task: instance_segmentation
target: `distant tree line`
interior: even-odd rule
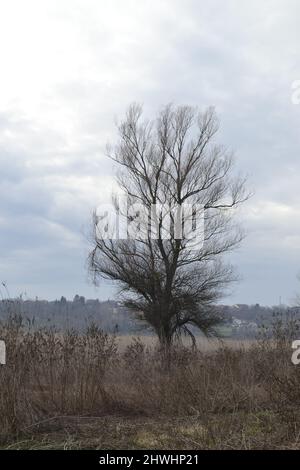
[[[4,319],[11,315],[20,315],[34,327],[53,327],[64,330],[69,329],[84,330],[90,323],[94,323],[107,332],[122,334],[151,334],[154,332],[143,323],[138,323],[135,317],[130,310],[124,307],[118,302],[114,300],[101,301],[98,299],[86,299],[82,296],[76,295],[72,301],[68,300],[63,296],[60,300],[49,301],[36,299],[34,300],[20,298],[0,301],[0,319]],[[224,326],[229,326],[233,324],[234,319],[250,322],[255,322],[258,326],[264,322],[271,321],[273,315],[280,310],[288,310],[296,315],[300,317],[300,307],[288,308],[284,306],[270,307],[255,305],[240,304],[236,305],[221,305],[215,306],[219,314],[223,319]]]

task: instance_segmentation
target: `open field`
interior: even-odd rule
[[[231,349],[248,349],[256,340],[250,339],[244,339],[242,340],[226,338],[219,339],[217,338],[208,338],[201,336],[196,336],[196,344],[198,349],[203,352],[212,352],[224,347]],[[144,335],[123,335],[121,336],[117,336],[117,343],[120,349],[120,350],[124,350],[129,345],[136,339],[139,339],[146,347],[155,348],[158,344],[156,336]],[[183,345],[187,347],[191,346],[191,340],[188,338],[182,338]]]
[[[27,331],[17,319],[0,327],[0,337],[5,340],[7,347],[7,364],[0,367],[0,413],[1,417],[0,448],[6,449],[239,449],[300,448],[299,435],[300,369],[291,363],[291,339],[288,329],[281,327],[271,341],[263,336],[257,341],[238,342],[227,340],[221,342],[198,339],[198,349],[193,349],[185,345],[174,347],[168,356],[154,345],[153,338],[113,337],[92,326],[85,334],[70,332],[58,335],[52,330]]]

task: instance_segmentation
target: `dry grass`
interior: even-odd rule
[[[170,367],[166,365],[165,355],[157,348],[137,338],[119,345],[120,339],[105,334],[92,325],[84,335],[73,332],[58,334],[53,330],[33,330],[23,325],[22,319],[14,317],[0,327],[0,338],[7,342],[7,365],[0,367],[0,412],[1,418],[0,441],[2,448],[30,448],[159,449],[207,449],[300,448],[299,438],[300,368],[291,364],[291,332],[295,333],[296,325],[273,324],[273,341],[265,331],[257,341],[245,344],[235,344],[234,348],[225,343],[214,343],[214,347],[193,349],[184,345],[175,347],[171,353]]]

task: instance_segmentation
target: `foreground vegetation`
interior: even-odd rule
[[[292,321],[283,323],[279,318],[274,320],[272,341],[268,330],[263,330],[258,339],[245,348],[241,345],[234,349],[220,345],[219,349],[206,352],[178,345],[173,348],[167,361],[165,354],[158,349],[145,345],[136,338],[127,347],[118,348],[116,337],[104,333],[92,324],[83,335],[75,332],[59,333],[52,329],[34,330],[18,317],[13,317],[0,327],[0,338],[7,342],[7,364],[0,367],[0,445],[2,449],[94,448],[99,449],[262,449],[272,448],[289,449],[299,448],[300,423],[300,368],[291,364],[291,341],[297,333],[298,324]]]

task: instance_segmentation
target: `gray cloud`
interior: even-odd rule
[[[220,141],[236,152],[238,169],[249,174],[249,181],[256,194],[241,213],[249,234],[240,250],[231,257],[244,278],[227,301],[276,303],[280,294],[287,303],[293,297],[297,288],[296,275],[300,268],[298,257],[300,250],[300,205],[299,201],[300,165],[298,154],[300,143],[300,107],[291,104],[291,83],[300,78],[298,22],[300,7],[296,0],[256,0],[247,3],[236,0],[201,2],[193,0],[136,1],[63,0],[59,2],[30,0],[11,0],[3,9],[0,20],[0,49],[2,60],[0,105],[0,276],[8,282],[14,295],[26,290],[30,296],[55,297],[80,293],[90,296],[107,296],[112,289],[103,286],[97,291],[86,282],[85,261],[88,245],[84,232],[92,210],[101,200],[107,200],[113,185],[114,164],[105,156],[105,143],[115,137],[114,122],[131,101],[143,102],[146,114],[150,115],[166,102],[186,103],[201,106],[214,105],[221,118]]]

